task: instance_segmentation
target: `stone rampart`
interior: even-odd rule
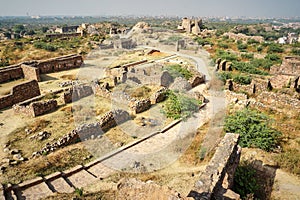
[[[160,102],[164,101],[167,97],[167,88],[163,87],[161,88],[151,95],[150,100],[152,105],[153,105]]]
[[[204,199],[239,199],[239,195],[235,193],[230,190],[233,185],[233,179],[235,171],[240,159],[241,149],[238,145],[239,138],[238,134],[227,133],[223,139],[218,146],[214,155],[207,166],[204,172],[200,175],[200,179],[196,183],[194,189],[189,193],[188,197],[192,197],[197,200]]]
[[[26,100],[40,95],[40,90],[38,84],[39,83],[35,80],[33,80],[28,82],[14,86],[9,94],[0,98],[0,109],[2,109],[13,105]]]

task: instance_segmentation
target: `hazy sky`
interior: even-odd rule
[[[8,16],[43,15],[91,15],[89,16],[100,15],[163,15],[196,16],[224,16],[273,17],[287,17],[300,16],[300,0],[0,0],[0,16]]]

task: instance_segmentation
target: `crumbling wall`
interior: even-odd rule
[[[21,64],[17,64],[19,65],[13,65],[6,67],[0,68],[0,83],[2,83],[12,81],[18,79],[25,77],[24,76],[21,66]]]
[[[116,110],[112,110],[106,113],[100,118],[98,122],[89,124],[84,124],[68,133],[64,135],[55,142],[51,144],[47,144],[40,150],[36,152],[34,152],[32,156],[37,156],[45,154],[47,154],[54,151],[59,148],[61,148],[76,142],[80,140],[95,138],[97,137],[91,137],[93,136],[97,136],[101,135],[106,131],[130,119],[129,113],[123,110],[117,109]]]
[[[57,101],[55,100],[49,100],[47,101],[31,102],[29,105],[25,103],[15,104],[13,107],[14,112],[17,114],[23,114],[25,115],[34,117],[39,116],[52,111],[56,109],[57,107]]]
[[[140,100],[132,99],[132,100],[129,104],[130,109],[132,110],[134,114],[140,113],[145,111],[149,109],[150,109],[151,105],[151,102],[149,98]]]
[[[14,86],[9,94],[1,98],[0,99],[0,109],[2,109],[13,105],[26,100],[40,95],[40,90],[38,84],[39,83],[35,80],[33,80],[28,82]]]
[[[40,74],[38,69],[29,65],[23,64],[22,63],[21,67],[23,71],[24,77],[25,78],[29,80],[34,80],[41,81]]]
[[[224,199],[228,198],[233,199],[239,199],[239,195],[231,191],[230,189],[233,185],[233,179],[235,171],[240,159],[241,149],[238,145],[239,138],[238,134],[227,133],[219,144],[213,157],[210,161],[205,170],[200,176],[200,180],[196,182],[194,189],[189,193],[188,197],[192,197],[197,200],[204,199]]]
[[[161,88],[151,95],[150,100],[152,105],[153,105],[160,102],[164,101],[167,97],[166,91],[167,93],[167,88],[163,87]]]
[[[93,95],[93,90],[91,86],[83,85],[74,85],[73,87],[68,89],[67,91],[62,94],[62,99],[65,104],[73,102],[85,97],[90,96],[92,93]]]
[[[276,74],[293,75],[291,76],[299,75],[300,73],[300,57],[298,56],[286,56],[283,60],[282,64],[279,66],[272,66],[270,70],[270,73],[272,74]]]

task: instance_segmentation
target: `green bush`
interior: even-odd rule
[[[229,45],[225,43],[218,43],[218,46],[221,48],[228,49],[229,47]]]
[[[247,49],[248,45],[246,44],[241,43],[239,44],[238,42],[237,47],[240,51],[245,52]]]
[[[251,62],[234,62],[233,61],[232,66],[235,70],[239,70],[238,71],[252,74],[267,75],[268,73],[262,70],[261,70]]]
[[[232,61],[230,62],[237,61],[239,60],[237,55],[233,53],[226,51],[218,49],[216,52],[216,53],[215,57],[217,58],[221,58],[223,60]]]
[[[43,42],[35,42],[34,45],[35,48],[39,49],[43,49],[48,51],[52,51],[52,52],[57,50],[57,47],[53,45]]]
[[[195,112],[199,110],[199,106],[202,102],[192,98],[182,95],[184,94],[174,93],[175,92],[169,90],[167,94],[167,99],[165,102],[163,109],[163,113],[169,118],[177,119],[181,118],[186,119],[190,117]]]
[[[259,44],[260,42],[256,40],[252,39],[249,39],[247,42],[248,45],[255,44]]]
[[[250,194],[254,194],[258,191],[259,187],[258,181],[255,179],[256,170],[247,163],[246,162],[242,163],[242,161],[239,166],[238,166],[234,175],[234,179],[233,190],[234,191],[239,194],[240,194],[241,198],[244,199]]]
[[[250,84],[252,80],[250,76],[238,74],[233,76],[233,81],[239,84],[246,85]]]
[[[207,45],[213,45],[214,43],[208,38],[202,38],[198,37],[194,39],[198,44],[202,46]]]
[[[300,48],[293,48],[291,51],[291,53],[295,55],[300,56]]]
[[[280,44],[271,43],[270,45],[269,43],[268,52],[269,53],[283,53],[284,51],[284,50]]]
[[[254,54],[252,53],[245,53],[241,54],[241,57],[245,59],[253,59],[254,58]]]
[[[269,60],[273,62],[273,64],[277,63],[281,63],[282,61],[280,56],[276,54],[267,54],[265,57],[265,59]]]
[[[217,75],[220,80],[225,84],[226,82],[226,80],[231,79],[232,79],[232,73],[230,72],[218,72],[218,74]]]
[[[272,151],[278,144],[281,133],[271,127],[270,120],[267,116],[254,110],[246,109],[237,112],[232,115],[227,116],[225,120],[225,124],[224,128],[225,132],[237,133],[240,134],[240,140],[239,145],[242,147],[252,147],[259,148],[266,151]]]
[[[192,77],[193,75],[190,71],[178,64],[173,64],[175,65],[169,65],[165,68],[170,74],[173,78],[180,77],[178,76],[183,77],[188,80],[188,79]]]

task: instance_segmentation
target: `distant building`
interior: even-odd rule
[[[203,24],[202,21],[202,19],[195,19],[183,18],[182,20],[182,24],[178,26],[178,30],[182,30],[188,33],[192,33],[197,35],[201,33],[201,28]]]
[[[56,28],[55,31],[57,33],[68,33],[72,32],[76,33],[77,32],[77,28],[80,26],[65,26],[67,27]]]

